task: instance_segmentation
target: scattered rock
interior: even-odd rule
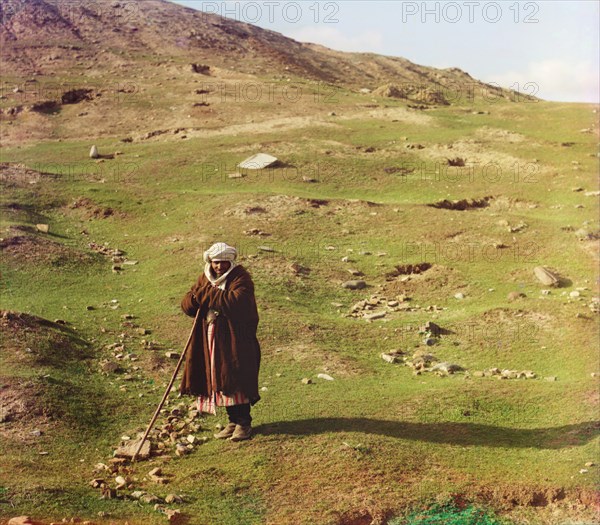
[[[351,280],[343,283],[341,287],[352,290],[357,290],[364,289],[367,285],[365,281],[363,280]]]
[[[91,488],[100,488],[107,483],[106,482],[104,479],[94,478],[96,479],[91,480],[89,484],[93,487]]]
[[[555,376],[548,376],[543,379],[550,382],[554,382],[557,381],[557,377]]]
[[[128,443],[116,449],[113,454],[115,457],[131,459],[135,453],[139,445],[140,440],[135,440]],[[146,440],[137,456],[138,459],[146,459],[150,457],[151,451],[151,445],[150,441]]]
[[[189,450],[186,445],[179,443],[176,446],[176,455],[181,457],[189,453]]]
[[[127,482],[125,478],[122,476],[117,476],[115,479],[117,489],[120,489],[126,486]]]
[[[397,350],[395,351],[386,353],[382,353],[380,354],[382,359],[387,362],[393,364],[398,362],[401,361],[403,356],[404,356],[404,352],[400,351],[401,350]]]
[[[183,499],[179,496],[174,494],[168,494],[165,498],[165,503],[169,504],[176,503],[183,503]]]
[[[323,373],[319,373],[317,376],[318,378],[330,381],[333,381],[334,379],[334,378],[327,374]]]
[[[296,275],[307,275],[311,272],[310,268],[306,267],[305,267],[295,262],[290,264],[289,269]]]
[[[152,494],[146,494],[146,493],[140,497],[139,500],[144,503],[149,504],[153,504],[160,503],[162,502],[160,498]]]
[[[263,231],[257,228],[253,228],[249,230],[245,230],[243,233],[247,235],[254,235],[265,236],[269,236],[272,234]]]
[[[534,273],[537,278],[540,282],[546,286],[559,286],[559,279],[557,275],[546,268],[541,266],[539,266],[534,268]]]
[[[148,474],[149,479],[153,482],[159,484],[164,484],[168,483],[168,479],[164,476],[163,477],[162,471],[160,467],[159,467],[152,469]]]
[[[369,314],[367,314],[363,315],[363,318],[368,321],[376,320],[379,319],[384,318],[387,314],[387,312],[383,311],[379,311],[381,312],[376,312]]]
[[[301,381],[302,383],[308,385],[306,384],[311,384],[313,383],[311,379],[309,378],[303,378]]]
[[[511,291],[507,296],[507,300],[510,301],[514,301],[524,297],[526,297],[526,295],[524,293],[516,291]]]
[[[112,362],[108,362],[104,364],[103,364],[101,368],[103,372],[108,373],[113,373],[117,372],[120,368],[120,366],[116,363]]]
[[[190,66],[192,72],[205,75],[209,75],[210,73],[210,65],[192,63]]]
[[[26,516],[18,516],[20,517],[15,517],[10,519],[7,524],[8,525],[44,525],[39,522],[31,519],[30,517]]]
[[[180,510],[176,509],[162,509],[162,511],[166,516],[170,524],[171,523],[175,523],[180,520],[181,514]]]
[[[437,364],[430,368],[430,372],[440,372],[444,374],[453,374],[458,372],[466,370],[460,365],[447,362],[443,362]]]
[[[89,157],[93,159],[97,159],[99,158],[99,154],[97,146],[93,145],[90,150]]]
[[[48,233],[49,231],[49,225],[47,224],[36,224],[36,229],[40,232],[44,233]]]

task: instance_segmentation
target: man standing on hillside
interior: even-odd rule
[[[259,320],[254,292],[254,285],[250,275],[244,267],[236,263],[237,252],[235,248],[219,241],[204,252],[205,267],[197,282],[182,300],[181,307],[186,314],[193,317],[198,313],[198,319],[186,357],[184,372],[180,390],[182,394],[198,395],[198,410],[216,415],[216,406],[225,406],[229,419],[228,425],[214,436],[219,439],[230,438],[233,442],[249,439],[252,433],[250,407],[260,400],[258,389],[258,377],[261,354],[260,346],[256,334]]]

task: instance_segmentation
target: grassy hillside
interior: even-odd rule
[[[31,315],[4,314],[1,363],[2,434],[0,516],[28,515],[54,521],[73,516],[97,522],[162,523],[166,516],[128,496],[137,488],[156,495],[179,494],[185,502],[164,507],[179,508],[189,524],[339,524],[384,522],[433,503],[487,507],[517,523],[595,523],[597,466],[586,467],[598,454],[597,270],[598,202],[586,193],[597,190],[597,108],[583,104],[483,102],[416,111],[397,100],[374,98],[374,107],[357,107],[358,94],[340,91],[337,101],[304,121],[270,123],[267,117],[249,127],[195,132],[182,141],[171,134],[128,144],[109,136],[94,141],[102,154],[120,153],[114,159],[89,160],[90,139],[41,140],[2,149],[2,304],[4,309]],[[148,422],[175,364],[164,352],[181,349],[192,323],[179,310],[179,301],[202,270],[202,251],[219,239],[236,246],[255,282],[260,318],[262,400],[252,410],[256,435],[250,442],[226,443],[212,439],[215,423],[225,421],[225,414],[202,417],[197,435],[210,438],[182,458],[169,453],[111,473],[94,473],[94,466],[109,459],[124,434],[134,437]],[[409,356],[422,349],[468,370],[445,377],[382,361],[380,353],[400,349]],[[237,163],[258,150],[274,154],[285,166],[230,179]],[[371,321],[349,315],[354,304],[377,293],[400,307],[375,306],[387,316]],[[128,476],[131,487],[106,500],[88,482],[98,476],[113,484],[116,475]],[[534,371],[535,379],[500,379],[475,373],[491,368]],[[542,264],[562,276],[561,288],[549,288],[538,282],[532,269]],[[462,211],[428,206],[445,200],[484,199],[487,205]],[[419,328],[429,320],[450,331],[429,348]],[[363,272],[368,288],[351,291],[340,285],[351,277],[348,268]],[[171,478],[167,485],[155,485],[146,474],[157,465]],[[432,266],[418,275],[394,267],[427,262]],[[98,251],[101,245],[122,251],[129,265]],[[464,158],[466,168],[449,167],[447,159]],[[258,111],[246,101],[230,111]],[[102,371],[106,361],[118,363],[118,372]],[[308,274],[295,274],[292,262],[309,268]],[[178,400],[173,393],[168,408],[193,399]],[[48,234],[35,230],[38,223],[49,224]],[[270,236],[245,235],[254,227]],[[316,378],[324,371],[333,381]]]

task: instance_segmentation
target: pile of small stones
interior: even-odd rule
[[[137,265],[139,261],[130,260],[125,256],[125,252],[119,249],[110,248],[106,242],[104,245],[93,242],[88,243],[88,247],[93,251],[110,258],[113,264],[112,269],[115,274],[123,270],[123,265],[131,266]]]
[[[171,522],[175,522],[181,515],[180,510],[167,508],[165,504],[183,503],[184,499],[181,495],[169,494],[162,498],[156,495],[136,488],[137,478],[132,475],[131,459],[137,451],[143,434],[139,433],[135,441],[129,436],[122,436],[120,444],[114,451],[113,456],[105,463],[97,463],[94,469],[95,478],[90,481],[91,487],[101,490],[101,499],[127,499],[154,506],[155,510],[165,515]],[[167,421],[156,427],[150,432],[147,439],[137,455],[137,459],[146,459],[167,454],[173,450],[177,457],[189,454],[198,445],[206,442],[209,438],[205,436],[199,438],[194,434],[202,430],[199,411],[193,406],[187,408],[182,402],[172,409],[162,409],[161,413]],[[159,466],[149,471],[143,479],[159,485],[169,484],[169,476],[163,473]]]
[[[390,312],[407,311],[417,311],[421,310],[430,311],[441,311],[445,309],[434,305],[423,308],[418,305],[410,304],[411,299],[403,294],[390,298],[377,294],[372,294],[369,298],[359,301],[352,306],[347,314],[343,315],[346,317],[361,318],[370,321],[385,318]]]
[[[425,372],[431,372],[440,377],[451,375],[460,372],[464,372],[466,377],[496,377],[499,379],[535,379],[538,375],[530,370],[518,370],[491,368],[480,371],[470,372],[460,365],[444,361],[440,361],[436,356],[424,350],[418,350],[413,353],[412,357],[408,357],[405,352],[398,350],[381,354],[381,358],[388,363],[401,363],[411,368],[414,375],[421,375]],[[558,379],[554,376],[543,378],[548,381],[555,381]]]

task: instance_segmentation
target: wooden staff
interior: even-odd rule
[[[201,308],[198,308],[192,327],[191,331],[185,346],[169,383],[163,397],[154,414],[146,430],[144,435],[137,448],[137,449],[132,457],[132,462],[135,462],[136,458],[143,446],[164,404],[168,397],[184,359],[195,329]]]

